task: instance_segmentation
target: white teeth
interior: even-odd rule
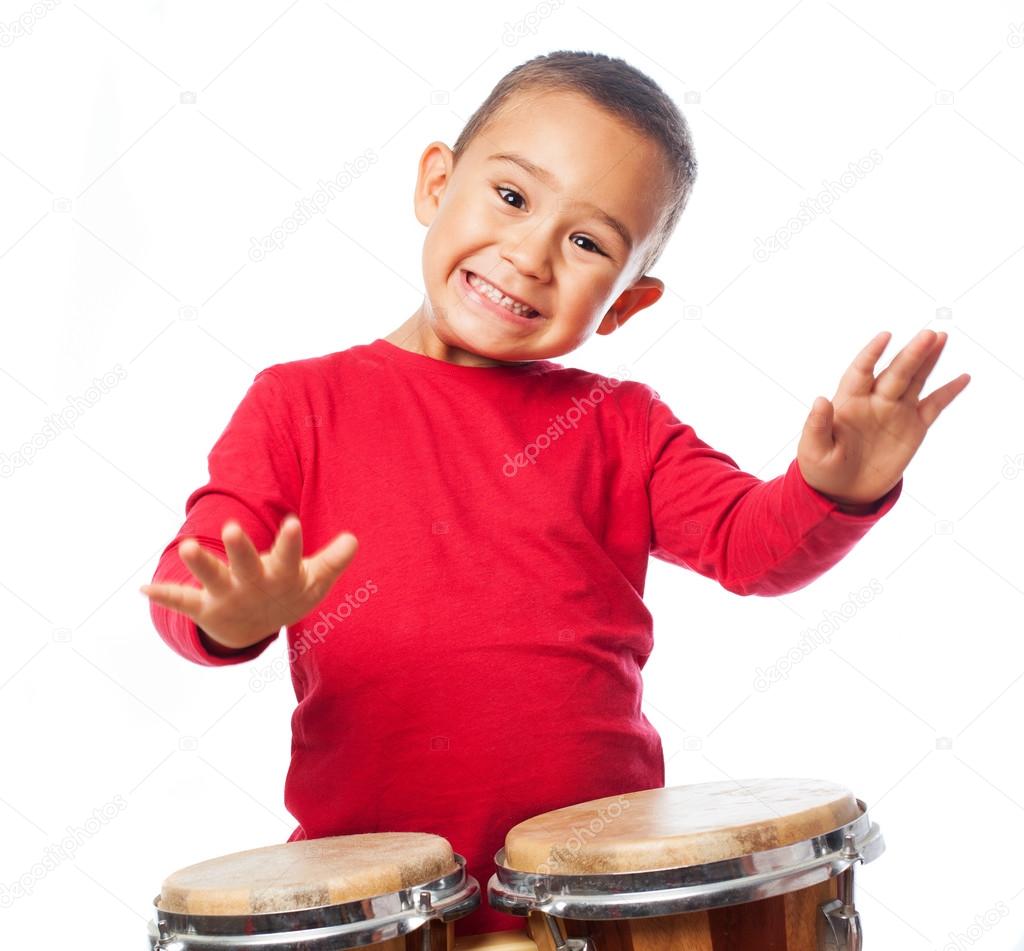
[[[494,302],[517,314],[524,316],[534,313],[533,309],[514,301],[474,274],[470,274],[468,279],[472,287]]]

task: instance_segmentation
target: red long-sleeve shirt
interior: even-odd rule
[[[641,599],[650,555],[698,572],[738,595],[776,595],[800,589],[839,561],[900,496],[902,480],[866,516],[845,513],[804,481],[795,459],[780,477],[763,482],[699,439],[645,383],[611,378],[545,361],[510,367],[467,367],[440,361],[378,340],[329,355],[274,365],[259,373],[209,454],[209,480],[186,501],[186,521],[161,556],[153,581],[197,584],[175,550],[189,536],[227,561],[219,535],[226,519],[237,519],[260,551],[270,548],[283,517],[292,511],[300,517],[307,556],[347,529],[358,537],[359,552],[316,611],[286,629],[296,705],[284,803],[299,823],[289,840],[378,831],[424,831],[445,836],[484,889],[507,830],[523,819],[566,805],[665,784],[661,739],[641,711],[642,670],[653,646],[652,617]],[[258,657],[278,633],[238,653],[214,649],[188,617],[151,603],[152,620],[163,639],[181,656],[203,665],[235,664]],[[480,909],[456,924],[457,935],[520,928],[523,921],[490,909],[484,896]]]

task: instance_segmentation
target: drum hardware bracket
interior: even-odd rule
[[[557,951],[595,951],[588,937],[575,937],[569,938],[563,936],[553,916],[541,913],[550,932]]]
[[[837,883],[837,898],[820,906],[821,915],[818,919],[818,942],[820,951],[862,951],[863,935],[859,915],[854,904],[854,868],[856,863],[862,860],[861,854],[856,847],[854,834],[846,834],[840,857],[850,862],[839,875]]]
[[[431,923],[429,919],[420,930],[422,935],[421,942],[421,951],[431,951]],[[425,914],[429,915],[432,907],[432,900],[429,892],[423,891],[418,894],[418,906],[420,911]]]
[[[158,938],[155,947],[167,951],[178,951],[182,946],[179,942],[175,941],[173,936],[170,931],[166,920],[158,915],[156,918],[156,923],[158,934]]]
[[[588,937],[570,937],[563,936],[554,916],[541,911],[540,913],[551,935],[556,951],[595,951]],[[538,882],[534,887],[534,894],[539,903],[546,900],[545,888]]]

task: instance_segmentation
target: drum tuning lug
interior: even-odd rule
[[[422,891],[418,893],[418,910],[423,913],[429,915],[432,908],[432,897],[430,892],[426,891]],[[420,947],[420,951],[431,951],[432,946],[431,935],[431,924],[428,920],[422,927],[422,933]]]
[[[152,932],[152,924],[150,935],[150,944],[152,951],[181,951],[183,945],[172,936],[165,919],[157,917],[156,924],[156,936]]]
[[[818,937],[819,951],[862,951],[863,935],[859,915],[854,904],[854,866],[861,856],[854,843],[854,836],[848,833],[844,838],[844,845],[840,855],[851,862],[837,878],[837,898],[820,906],[821,915],[818,919]]]
[[[588,937],[577,937],[569,938],[563,936],[556,921],[552,916],[542,913],[552,937],[556,951],[595,951]]]

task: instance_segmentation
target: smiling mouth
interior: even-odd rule
[[[515,298],[507,295],[474,272],[467,270],[465,271],[467,283],[477,292],[495,304],[518,316],[534,319],[541,316],[540,312]]]

